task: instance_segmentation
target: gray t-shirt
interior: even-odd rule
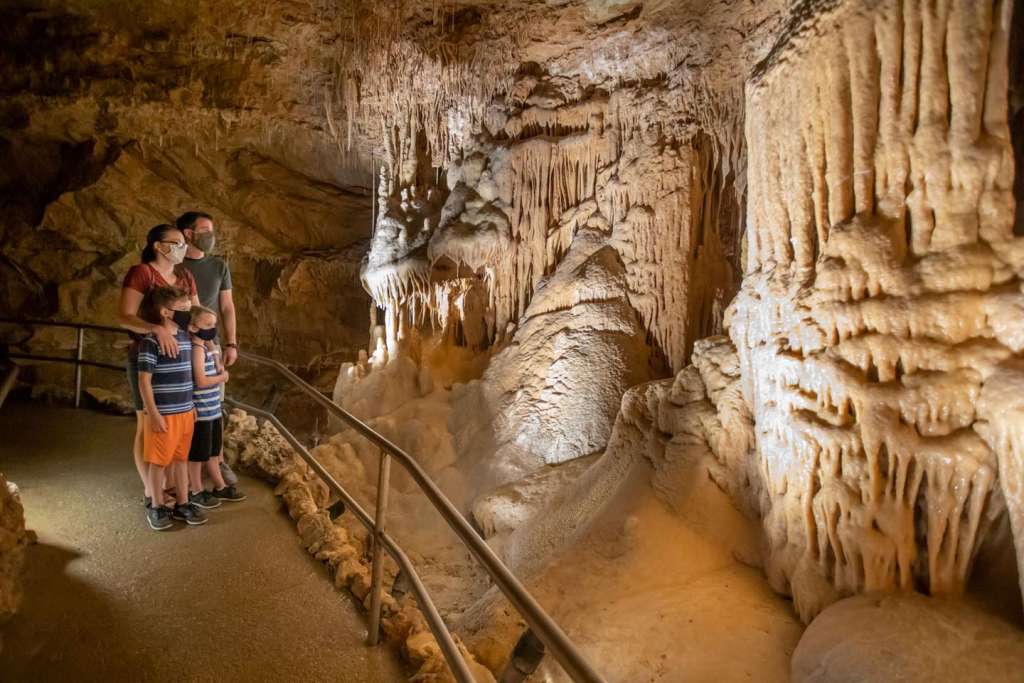
[[[196,282],[198,297],[201,304],[215,312],[218,317],[218,326],[222,325],[219,297],[221,291],[232,289],[230,270],[226,261],[222,258],[212,255],[205,255],[201,258],[197,259],[186,258],[183,263],[192,273]]]

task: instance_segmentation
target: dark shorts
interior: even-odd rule
[[[141,396],[139,385],[139,374],[137,352],[133,350],[129,352],[126,365],[126,373],[132,401],[135,411],[144,411],[144,405]]]
[[[222,447],[222,417],[217,419],[196,421],[188,457],[189,462],[206,462],[212,457],[220,456]]]

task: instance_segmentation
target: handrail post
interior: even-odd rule
[[[78,326],[77,331],[77,337],[75,361],[75,408],[80,408],[81,398],[82,372],[82,366],[81,362],[83,358],[84,344],[84,328]]]
[[[385,557],[383,551],[383,538],[386,528],[386,519],[388,499],[390,472],[390,455],[382,449],[380,453],[378,476],[376,508],[372,552],[372,570],[371,599],[369,621],[368,645],[373,646],[377,645],[379,641],[379,635],[383,584],[383,566]]]

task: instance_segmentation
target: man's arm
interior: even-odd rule
[[[237,360],[237,339],[236,312],[231,289],[225,289],[220,291],[219,296],[219,305],[224,328],[225,339],[224,342],[224,355],[225,365],[230,366]]]

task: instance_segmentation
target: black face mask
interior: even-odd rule
[[[180,328],[187,328],[191,320],[191,313],[188,311],[173,311],[172,319]]]
[[[214,340],[217,335],[217,331],[216,328],[211,328],[207,329],[198,329],[195,334],[199,339],[206,341],[210,341]]]

